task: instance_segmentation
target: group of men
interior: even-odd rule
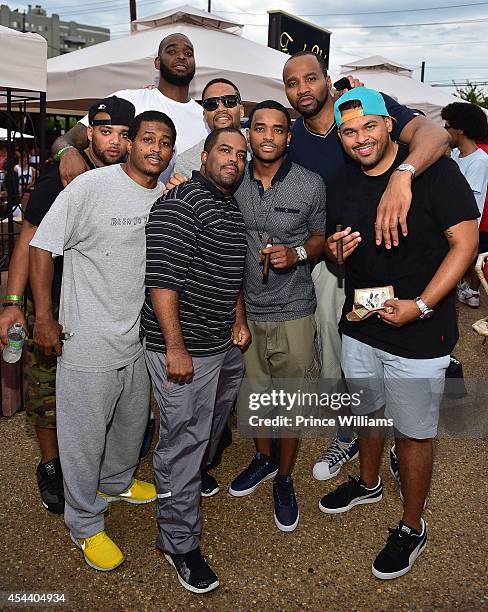
[[[200,550],[201,494],[215,494],[220,486],[207,471],[213,465],[232,407],[246,402],[245,389],[267,390],[278,380],[340,379],[342,371],[352,388],[356,379],[373,378],[360,413],[392,417],[404,509],[401,521],[373,563],[373,575],[387,580],[408,572],[428,538],[422,514],[430,480],[440,398],[449,356],[457,340],[453,290],[476,254],[478,209],[470,189],[454,163],[444,157],[449,142],[446,131],[386,96],[351,81],[352,90],[335,100],[323,58],[305,51],[288,58],[282,75],[289,104],[301,115],[292,126],[289,111],[275,100],[262,101],[250,110],[246,139],[239,127],[244,111],[238,86],[224,78],[211,81],[202,91],[202,109],[187,93],[195,71],[194,49],[186,35],[174,34],[162,40],[155,63],[160,75],[158,89],[124,90],[95,104],[85,119],[54,144],[59,163],[35,187],[10,267],[5,307],[0,317],[0,339],[5,345],[8,325],[23,320],[22,309],[28,275],[35,305],[29,312],[33,331],[29,409],[42,450],[37,476],[45,506],[62,512],[71,537],[90,566],[106,572],[123,563],[123,553],[104,531],[103,513],[112,500],[138,504],[157,500],[158,548],[173,566],[182,585],[191,592],[206,593],[220,584]],[[346,512],[356,505],[380,501],[383,487],[378,471],[385,437],[366,427],[364,431],[340,430],[314,466],[314,476],[322,481],[336,476],[345,462],[360,456],[360,473],[321,499],[319,506],[324,513]],[[230,482],[229,493],[237,498],[251,494],[264,480],[273,479],[274,522],[280,531],[292,532],[300,521],[292,474],[301,436],[295,430],[281,436],[266,428],[256,433],[256,452],[249,465]],[[150,381],[160,413],[159,439],[154,450],[155,486],[134,478],[149,416]],[[347,320],[356,288],[394,286],[395,296],[377,316],[356,324]],[[400,402],[400,387],[407,379],[424,379]],[[337,244],[342,244],[345,267],[337,263]],[[63,256],[62,283],[58,256]],[[244,374],[248,384],[239,391]]]

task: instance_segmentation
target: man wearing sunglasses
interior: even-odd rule
[[[202,95],[203,117],[210,131],[217,129],[231,127],[240,129],[240,121],[244,114],[244,108],[241,103],[241,98],[238,88],[230,81],[224,78],[217,78],[210,81],[203,90]],[[185,177],[190,177],[193,171],[199,169],[201,163],[200,158],[205,139],[204,139],[177,156],[174,169],[175,175],[181,175]]]

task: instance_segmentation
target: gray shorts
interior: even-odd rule
[[[400,357],[378,349],[343,334],[342,343],[342,366],[350,392],[359,392],[361,397],[360,405],[351,408],[354,415],[367,415],[384,407],[386,418],[393,420],[394,427],[404,436],[417,439],[432,438],[436,436],[439,416],[439,408],[444,388],[445,373],[450,361],[449,355],[431,359],[413,359]]]

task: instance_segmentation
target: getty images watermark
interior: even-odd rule
[[[315,434],[319,429],[328,428],[335,429],[339,426],[352,428],[365,427],[379,427],[388,428],[393,426],[393,420],[389,418],[372,418],[367,415],[354,413],[361,407],[363,392],[327,392],[311,391],[274,389],[268,392],[251,392],[248,396],[247,416],[243,415],[245,423],[240,418],[240,424],[253,429],[266,428],[294,430],[314,430]],[[346,413],[337,414],[340,410]]]
[[[307,381],[284,379],[274,382],[272,390],[259,380],[245,379],[242,384],[237,405],[237,422],[239,434],[243,437],[268,437],[272,428],[274,435],[316,437],[330,437],[335,435],[338,428],[345,428],[358,432],[376,431],[378,435],[390,435],[395,429],[395,435],[402,435],[397,430],[397,419],[400,410],[402,414],[415,419],[419,412],[428,415],[432,423],[438,422],[438,437],[471,438],[485,437],[488,433],[488,387],[485,380],[464,380],[462,389],[458,384],[444,386],[428,379],[396,379],[393,387],[382,379],[369,378],[365,379]],[[380,404],[385,397],[389,399],[384,406]]]

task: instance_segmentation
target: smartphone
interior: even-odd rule
[[[349,79],[347,77],[343,77],[337,81],[333,84],[334,87],[337,91],[348,90],[352,89]]]

